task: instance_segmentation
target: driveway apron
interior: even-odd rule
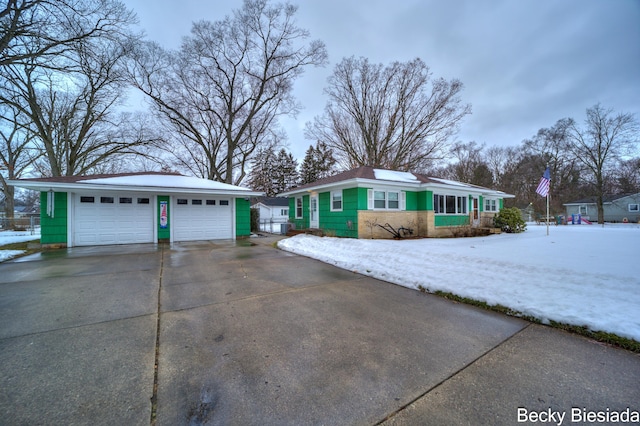
[[[515,424],[518,406],[567,406],[573,403],[609,404],[616,407],[638,401],[637,381],[622,380],[623,372],[640,378],[640,363],[636,354],[597,345],[585,339],[384,282],[272,248],[270,238],[245,241],[222,241],[159,246],[149,245],[55,251],[0,265],[0,416],[6,424],[92,424],[223,425],[378,424]]]

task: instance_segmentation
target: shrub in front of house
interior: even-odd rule
[[[519,208],[514,207],[502,209],[494,218],[494,227],[499,228],[504,232],[509,233],[518,233],[522,232],[526,230],[526,222],[522,219]]]

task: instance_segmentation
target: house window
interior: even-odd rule
[[[342,191],[332,191],[331,194],[331,211],[342,211]]]
[[[405,210],[405,193],[396,191],[383,191],[370,189],[368,192],[368,209],[378,209],[401,210]]]
[[[126,197],[120,197],[119,199],[119,203],[122,204],[132,204],[132,198]]]
[[[202,205],[202,200],[200,199],[192,199],[192,205]]]
[[[629,204],[628,207],[628,211],[631,212],[639,212],[640,210],[640,204]]]
[[[186,205],[188,204],[188,200],[186,199],[177,199],[177,204],[180,205]]]
[[[101,203],[113,204],[114,202],[114,197],[101,197],[100,200]]]
[[[467,204],[466,197],[459,197],[461,196],[457,197],[457,209],[458,213],[462,214],[466,214],[467,212]]]
[[[497,200],[494,199],[490,199],[486,198],[485,201],[485,211],[490,212],[496,212],[497,210]]]
[[[386,193],[383,191],[374,191],[374,208],[377,209],[382,209],[386,208]]]
[[[296,219],[302,219],[303,217],[303,201],[302,197],[296,197],[295,200],[296,203],[295,216]]]
[[[210,200],[206,200],[206,205],[212,206],[210,205],[216,205],[216,201],[214,200],[208,199]]]
[[[148,198],[137,198],[137,203],[140,204],[148,204],[150,203],[150,199]]]
[[[229,200],[220,200],[219,205],[222,206],[228,206],[229,204]]]
[[[94,203],[95,199],[93,196],[81,196],[80,198],[80,202],[83,203]]]
[[[582,215],[586,215],[587,213],[587,206],[585,205],[580,205],[578,209],[578,213]]]
[[[288,209],[281,209],[280,214],[282,216],[288,216]]]
[[[391,209],[399,209],[399,196],[398,192],[389,192],[387,193],[388,197],[388,208]]]
[[[433,197],[434,213],[441,214],[467,214],[467,200],[466,196],[445,195],[439,194],[434,194]]]

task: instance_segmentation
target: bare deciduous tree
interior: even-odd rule
[[[586,118],[583,127],[579,126],[574,120],[570,120],[568,127],[569,136],[571,140],[569,147],[574,156],[585,168],[584,177],[590,184],[595,195],[598,212],[598,223],[604,224],[603,196],[605,196],[607,176],[623,155],[629,154],[633,148],[637,149],[638,137],[638,123],[632,113],[620,113],[614,114],[613,110],[604,108],[599,103],[586,110]]]
[[[96,12],[84,16],[85,9],[73,10],[81,27],[95,28],[103,25],[85,21],[91,19],[108,21],[113,32],[102,38],[84,37],[64,47],[64,55],[55,59],[56,66],[43,65],[41,56],[33,55],[0,67],[0,76],[3,84],[0,88],[0,101],[19,112],[18,117],[22,124],[22,131],[28,132],[33,144],[44,155],[33,165],[40,174],[57,176],[87,173],[99,167],[105,167],[105,163],[117,156],[135,153],[138,146],[150,143],[152,139],[141,134],[130,114],[116,113],[116,108],[122,100],[128,82],[123,67],[129,51],[139,38],[128,29],[135,21],[119,1],[99,1],[105,8],[102,16]],[[67,7],[75,3],[65,2]],[[38,40],[30,40],[35,46]]]
[[[23,173],[35,159],[38,154],[30,149],[30,145],[32,136],[27,132],[23,131],[22,126],[17,117],[16,111],[11,109],[8,105],[4,104],[0,106],[0,180],[5,201],[5,217],[11,218],[14,217],[14,203],[15,187],[7,185],[6,180],[16,179],[22,177]]]
[[[194,161],[182,161],[195,173],[205,178],[238,184],[244,179],[249,161],[256,148],[271,141],[276,133],[278,117],[285,114],[295,114],[299,108],[292,95],[293,83],[308,65],[324,65],[327,55],[324,43],[315,40],[305,45],[309,32],[297,26],[294,19],[297,7],[287,4],[271,4],[265,0],[245,0],[242,9],[235,12],[233,16],[217,22],[194,22],[190,36],[185,38],[179,52],[168,52],[151,43],[135,57],[136,62],[130,71],[137,87],[148,96],[159,116],[163,118],[168,128]]]
[[[0,67],[13,64],[34,63],[35,59],[43,67],[56,68],[71,48],[79,42],[94,41],[110,39],[122,36],[122,23],[136,20],[133,14],[120,0],[6,0],[5,6],[0,6]]]
[[[470,106],[462,103],[459,95],[463,86],[459,80],[432,79],[430,70],[422,60],[418,59],[407,62],[394,62],[386,67],[381,64],[372,64],[365,58],[356,59],[352,57],[344,59],[337,65],[326,89],[329,99],[324,115],[307,124],[305,137],[323,142],[335,150],[343,167],[350,168],[365,165],[400,170],[416,169],[427,166],[430,160],[442,157],[443,151],[450,139],[456,132],[463,117],[470,113]]]

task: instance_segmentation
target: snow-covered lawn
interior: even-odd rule
[[[31,231],[0,231],[0,246],[8,244],[36,240],[40,239],[40,228],[37,228],[35,232],[32,235]],[[10,259],[24,252],[20,250],[0,250],[0,262]]]
[[[640,341],[640,225],[634,224],[575,226],[551,226],[547,237],[545,225],[528,224],[527,231],[520,234],[504,234],[469,238],[396,240],[373,240],[320,237],[300,235],[280,241],[277,245],[282,249],[324,261],[342,268],[411,288],[423,287],[432,292],[439,290],[494,305],[499,304],[546,322],[553,321],[587,327],[593,331],[604,331]]]

